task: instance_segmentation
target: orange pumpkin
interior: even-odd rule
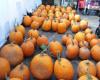
[[[73,79],[74,73],[74,69],[70,61],[64,58],[59,58],[61,59],[56,60],[54,66],[54,73],[57,79],[71,80]],[[67,76],[66,77],[66,75],[67,75]]]
[[[39,25],[40,27],[39,22],[35,21],[34,21],[33,21],[31,25],[32,29],[39,29]]]
[[[42,28],[44,31],[50,31],[51,27],[51,23],[52,23],[50,19],[46,19],[43,23]]]
[[[72,7],[68,6],[66,9],[66,12],[69,13],[72,11]]]
[[[78,76],[80,77],[87,74],[88,73],[94,76],[96,76],[96,67],[94,63],[89,60],[85,60],[81,61],[78,65]]]
[[[93,46],[91,50],[91,54],[92,58],[96,61],[100,61],[100,45],[98,44],[94,46]]]
[[[30,80],[30,72],[28,68],[25,64],[22,63],[18,65],[10,72],[10,78],[15,78],[13,77],[20,78],[22,80]]]
[[[42,45],[46,45],[46,47],[49,43],[48,38],[44,35],[42,35],[38,37],[37,40],[37,44],[40,48]]]
[[[61,20],[58,24],[58,33],[60,33],[61,34],[66,32],[66,23],[62,21]]]
[[[85,75],[81,76],[78,80],[98,80],[95,76],[91,75]]]
[[[23,25],[18,25],[17,27],[16,25],[16,30],[21,32],[23,35],[24,37],[25,33],[25,29]]]
[[[58,53],[62,54],[63,48],[61,44],[59,44],[61,43],[55,40],[53,42],[52,40],[49,44],[49,46],[50,52],[55,56],[53,57],[57,57]]]
[[[57,32],[58,28],[58,20],[54,19],[53,21],[52,19],[52,30],[56,32]]]
[[[73,43],[73,40],[72,43],[67,46],[66,54],[69,59],[73,59],[77,57],[79,53],[79,48],[77,44]]]
[[[46,10],[49,11],[50,9],[50,5],[46,5]]]
[[[12,31],[11,33],[10,31],[9,40],[9,41],[17,44],[21,44],[23,41],[23,34],[19,31]]]
[[[22,50],[18,45],[11,43],[12,44],[7,44],[1,49],[0,56],[7,59],[10,63],[10,64],[14,66],[22,62],[24,57],[23,56],[23,51]]]
[[[99,40],[97,39],[92,39],[90,42],[90,46],[92,47],[96,45],[97,44],[99,44]]]
[[[34,37],[30,37],[26,40],[30,40],[33,44],[35,47],[36,45],[36,39]]]
[[[80,23],[80,27],[83,31],[84,30],[88,27],[88,21],[84,20],[81,20]]]
[[[23,24],[28,27],[30,26],[32,22],[32,18],[29,16],[24,16],[23,20]]]
[[[1,63],[0,68],[0,80],[4,80],[5,76],[9,74],[10,70],[10,63],[8,62],[9,61],[4,58],[1,58],[0,56],[0,65]]]
[[[31,42],[33,41],[27,40],[23,43],[22,43],[21,47],[23,51],[24,56],[28,57],[31,56],[33,55],[31,54],[33,54],[35,49],[34,48],[34,44]]]
[[[85,34],[92,33],[92,32],[91,28],[86,28],[84,32]]]
[[[90,50],[85,46],[83,47],[81,47],[79,51],[79,57],[84,60],[89,58],[90,56]]]
[[[73,23],[71,28],[72,32],[77,33],[80,29],[80,28],[78,24],[74,22],[74,25]]]
[[[30,64],[30,69],[32,73],[32,75],[38,79],[43,80],[47,79],[51,77],[53,72],[53,62],[51,57],[44,53],[40,53],[42,54],[39,54],[34,57],[33,58]]]
[[[28,36],[31,37],[35,37],[37,39],[39,36],[39,31],[37,30],[30,29],[28,32]]]
[[[80,15],[76,14],[75,17],[75,21],[78,22],[81,20]]]
[[[97,72],[97,76],[100,80],[100,60],[96,65]]]
[[[10,78],[10,80],[22,80],[19,78]]]
[[[74,37],[78,42],[85,40],[85,34],[82,32],[77,32]]]
[[[69,13],[69,19],[70,21],[75,19],[75,15],[73,13]]]

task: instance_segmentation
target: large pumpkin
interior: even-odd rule
[[[35,37],[37,39],[39,36],[39,31],[37,30],[30,29],[28,32],[28,36],[31,37]]]
[[[10,65],[9,61],[4,58],[1,58],[0,56],[0,65],[1,63],[0,68],[0,80],[4,80],[5,76],[9,74],[10,70]]]
[[[23,51],[24,56],[29,57],[27,56],[31,56],[34,52],[35,48],[34,50],[34,44],[31,42],[33,41],[27,40],[26,41],[22,43],[21,47]]]
[[[25,64],[22,63],[18,65],[10,72],[10,78],[15,78],[13,77],[20,78],[22,80],[30,80],[30,72],[28,68]]]
[[[88,73],[94,76],[96,76],[96,67],[94,63],[89,60],[85,60],[81,61],[78,65],[78,76],[80,77],[87,74]]]
[[[30,26],[32,22],[32,18],[29,16],[24,16],[23,20],[23,24],[28,27]]]
[[[49,46],[51,54],[53,54],[55,58],[56,56],[57,58],[58,53],[62,54],[63,48],[61,44],[59,44],[61,43],[55,40],[53,42],[52,40],[49,44]]]
[[[73,40],[72,43],[67,46],[66,54],[69,59],[73,59],[77,57],[79,53],[79,48],[77,44],[73,43]]]
[[[62,33],[61,34],[66,32],[66,23],[61,20],[58,24],[58,33]]]
[[[96,65],[97,72],[97,76],[100,80],[100,60]]]
[[[38,37],[37,40],[37,44],[40,48],[42,45],[46,45],[46,47],[49,43],[48,38],[44,35],[42,35]]]
[[[81,20],[80,23],[80,27],[83,31],[84,30],[88,27],[88,21],[84,20]]]
[[[21,32],[23,35],[24,37],[25,33],[25,29],[23,25],[18,25],[17,27],[16,25],[16,30]]]
[[[54,68],[54,73],[57,79],[71,80],[73,79],[74,73],[74,69],[70,61],[64,58],[60,58],[60,61],[59,59],[55,61]],[[66,75],[67,75],[67,76],[66,77]]]
[[[91,54],[92,58],[96,61],[100,61],[100,45],[98,44],[94,46],[93,46],[91,50]]]
[[[56,32],[58,29],[58,20],[54,19],[53,21],[52,19],[52,30]]]
[[[46,19],[43,23],[42,28],[44,31],[50,31],[51,29],[51,23],[52,23],[50,19]]]
[[[46,54],[44,53],[40,53],[42,54],[39,54],[34,57],[33,58],[30,64],[30,69],[32,73],[32,75],[38,79],[43,80],[45,80],[51,77],[53,72],[53,65],[52,58]]]
[[[88,74],[83,76],[82,76],[77,80],[99,80],[99,79],[92,75]]]
[[[85,40],[85,34],[82,32],[77,32],[74,37],[78,42]]]
[[[9,40],[9,41],[17,44],[21,44],[23,41],[23,34],[19,31],[12,31],[11,33],[10,31]]]
[[[16,65],[22,62],[23,60],[23,51],[22,50],[18,45],[11,43],[12,44],[7,44],[1,49],[0,56],[7,59],[10,63],[10,64],[15,66]]]

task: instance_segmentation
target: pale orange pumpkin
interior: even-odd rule
[[[81,20],[80,15],[76,14],[75,17],[75,21],[79,22]]]
[[[88,27],[88,21],[84,20],[81,20],[80,23],[80,27],[83,31],[84,30]]]
[[[95,45],[100,43],[98,39],[93,39],[90,41],[90,45],[91,47],[95,46]]]

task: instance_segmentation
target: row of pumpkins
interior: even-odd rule
[[[46,5],[47,6],[41,5],[33,14],[32,12],[32,16],[25,16],[23,20],[23,25],[17,25],[15,31],[12,31],[9,36],[9,40],[11,43],[5,45],[1,48],[0,53],[0,64],[3,64],[1,65],[0,66],[0,80],[3,80],[5,77],[10,80],[30,80],[30,72],[32,73],[33,77],[37,78],[37,80],[44,80],[49,79],[52,75],[53,74],[56,76],[57,80],[73,80],[75,70],[74,69],[72,64],[68,59],[72,59],[79,57],[83,60],[79,62],[77,70],[78,76],[79,77],[78,80],[99,80],[100,78],[100,38],[99,40],[93,32],[92,34],[92,29],[88,27],[88,22],[85,20],[81,20],[80,22],[80,15],[76,14],[76,11],[69,7],[66,8],[58,6],[54,6]],[[51,29],[56,32],[61,33],[65,33],[69,26],[72,29],[70,30],[76,34],[73,37],[71,34],[67,33],[66,34],[62,36],[61,43],[55,39],[50,42],[48,41],[48,37],[47,37],[44,35],[40,35],[40,33],[37,29],[41,28],[39,27],[41,26],[44,31],[50,31]],[[43,51],[33,57],[30,63],[29,69],[25,64],[22,63],[24,59],[24,57],[29,57],[33,55],[35,50],[37,46],[41,48]],[[65,45],[66,45],[66,52],[65,52],[67,59],[66,58],[62,58],[60,57],[62,54],[63,48],[62,44]],[[49,48],[50,52],[57,60],[54,63],[50,55],[47,54],[49,53],[43,52]],[[29,38],[27,39],[24,40],[25,35],[26,32],[25,27],[31,27],[29,26],[33,27],[27,33]],[[86,60],[90,58],[90,56],[96,61],[98,61],[99,62],[95,65],[92,61],[88,60]],[[11,70],[11,67],[9,66],[14,66],[15,68]],[[54,34],[54,37],[56,37],[56,34]],[[7,77],[8,75],[9,77],[9,78]]]

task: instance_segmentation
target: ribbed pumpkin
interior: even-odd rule
[[[10,65],[9,61],[4,58],[1,58],[0,56],[0,65],[1,63],[0,68],[0,80],[4,80],[5,76],[9,74],[10,70]]]
[[[85,34],[92,33],[92,29],[90,28],[86,28],[84,32]]]
[[[71,80],[73,79],[74,73],[74,69],[70,61],[64,58],[59,58],[61,59],[56,60],[54,66],[54,74],[56,77],[58,79]],[[67,75],[67,76],[66,77],[66,75]]]
[[[94,63],[89,60],[85,60],[81,61],[78,65],[78,76],[80,77],[87,74],[88,73],[94,76],[96,76],[96,67]]]
[[[53,62],[51,57],[44,53],[41,53],[37,55],[33,57],[33,58],[30,64],[30,69],[32,73],[32,75],[38,79],[43,80],[45,80],[51,77],[53,72]]]
[[[73,43],[73,40],[72,43],[67,46],[66,54],[69,59],[73,59],[77,57],[79,53],[79,48],[77,44]]]
[[[100,60],[96,65],[97,72],[97,76],[100,80]]]
[[[22,63],[18,65],[10,72],[10,78],[15,78],[13,77],[20,78],[22,80],[30,80],[30,72],[28,68],[25,64]]]
[[[39,31],[37,30],[30,29],[28,32],[28,36],[31,37],[35,37],[37,39],[39,36]]]
[[[9,41],[17,44],[21,44],[23,41],[23,34],[19,31],[12,31],[11,33],[10,31],[9,40]]]
[[[17,27],[16,25],[16,30],[21,32],[23,35],[24,37],[25,33],[25,29],[23,25],[18,25]]]
[[[39,22],[35,21],[34,21],[33,21],[31,25],[32,29],[39,29],[39,25],[40,27]]]
[[[51,29],[51,23],[52,23],[50,19],[45,19],[47,20],[44,20],[42,27],[43,30],[46,31],[50,31]]]
[[[83,75],[85,76],[81,76],[78,80],[99,80],[99,79],[92,75]]]
[[[56,32],[57,32],[58,28],[58,20],[54,19],[53,21],[52,19],[52,30]]]
[[[55,56],[53,57],[57,57],[58,53],[62,54],[63,48],[63,47],[60,42],[59,42],[55,40],[53,42],[52,40],[49,44],[49,46],[50,52]]]
[[[34,44],[31,42],[33,41],[27,40],[26,41],[22,43],[21,47],[23,51],[24,56],[29,57],[30,55],[31,57],[34,52],[35,48],[34,49]]]
[[[19,78],[10,78],[10,80],[22,80]]]
[[[96,61],[100,61],[100,44],[96,44],[98,45],[93,46],[91,50],[91,54],[92,58]]]
[[[44,35],[42,35],[38,37],[37,40],[37,44],[40,48],[42,45],[46,45],[46,47],[49,43],[48,38]]]
[[[61,34],[66,32],[66,23],[61,20],[60,21],[58,24],[58,33],[60,33]]]
[[[32,22],[32,18],[29,16],[24,16],[23,20],[23,24],[28,27],[30,26]]]
[[[0,56],[7,59],[10,63],[10,64],[14,66],[22,62],[23,60],[23,51],[22,50],[18,45],[11,43],[12,44],[7,44],[1,49]]]
[[[96,45],[97,44],[99,44],[99,40],[97,39],[92,39],[90,42],[90,46],[92,47]]]
[[[81,20],[80,23],[80,27],[83,31],[84,30],[88,27],[88,21],[84,20]]]
[[[85,40],[85,34],[82,32],[77,32],[74,37],[78,42],[83,41],[81,40]]]

